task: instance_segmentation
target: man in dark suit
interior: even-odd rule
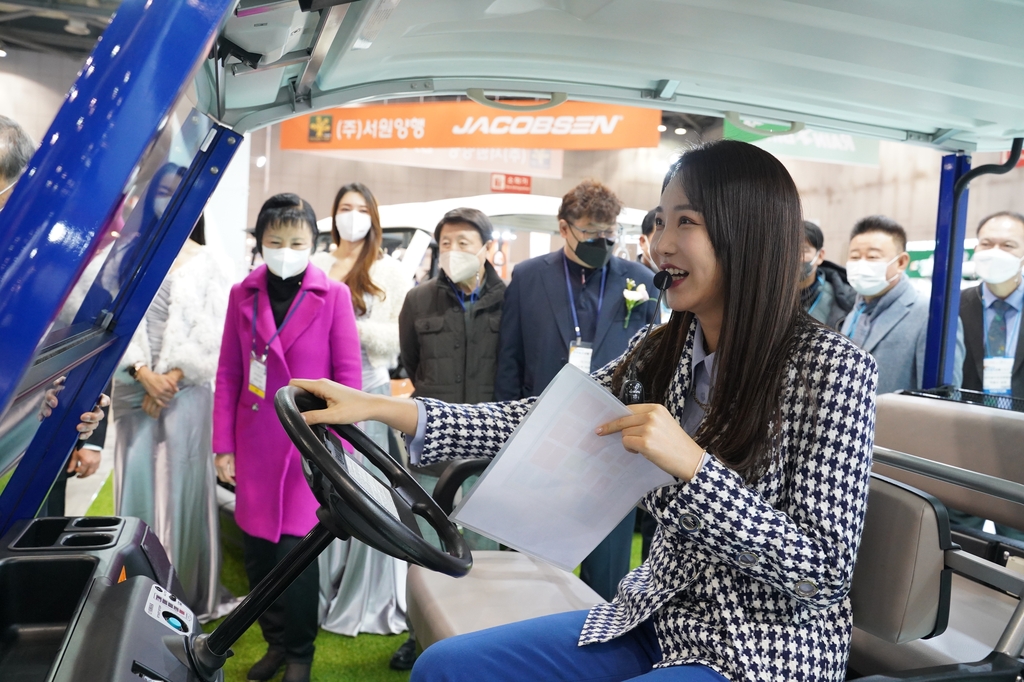
[[[978,286],[964,290],[961,296],[960,316],[964,327],[966,350],[963,372],[963,388],[978,391],[1024,398],[1024,337],[1019,333],[1024,293],[1024,281],[1021,274],[1021,262],[1024,257],[1024,216],[1016,213],[1003,212],[984,218],[977,231],[978,242],[973,259],[976,273],[984,282]]]
[[[567,362],[587,371],[595,371],[624,353],[630,338],[656,317],[654,299],[628,309],[625,291],[642,287],[653,293],[653,272],[641,264],[610,256],[618,236],[617,218],[623,206],[611,190],[596,181],[586,180],[564,196],[558,215],[560,235],[565,239],[564,249],[517,264],[505,296],[501,322],[495,400],[514,400],[539,395]],[[613,599],[619,580],[628,572],[634,517],[632,512],[582,563],[581,578],[605,599]]]
[[[1000,212],[982,219],[977,231],[978,243],[972,259],[976,273],[983,283],[978,286],[964,290],[961,295],[960,317],[964,330],[966,350],[963,367],[963,388],[988,394],[1024,398],[1024,338],[1019,332],[1024,303],[1024,282],[1021,271],[1024,254],[1024,215],[1010,212]],[[983,520],[952,509],[949,515],[954,522],[977,528],[982,528]],[[996,523],[997,534],[1024,541],[1024,528],[1012,528]]]

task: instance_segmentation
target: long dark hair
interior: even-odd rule
[[[344,282],[351,291],[353,306],[358,316],[364,315],[367,309],[365,301],[366,294],[384,299],[385,292],[372,281],[368,272],[375,261],[381,258],[382,233],[377,202],[369,188],[361,183],[356,182],[347,184],[338,190],[332,208],[332,240],[336,247],[340,242],[340,234],[337,227],[337,212],[343,196],[351,191],[360,194],[366,202],[369,216],[371,220],[371,228],[363,240],[364,246],[359,258],[345,278]]]
[[[673,166],[665,182],[680,182],[690,204],[703,215],[710,240],[722,274],[724,305],[722,328],[716,351],[716,374],[710,406],[694,440],[750,482],[760,477],[770,462],[781,422],[781,389],[800,329],[808,322],[799,305],[798,284],[803,230],[800,199],[792,178],[782,164],[770,154],[748,143],[727,140],[707,143],[688,151]],[[652,332],[648,349],[638,361],[639,378],[653,395],[653,402],[663,403],[685,347],[694,316],[689,312],[674,312],[667,324]],[[613,378],[613,391],[617,394],[631,357],[620,364]]]

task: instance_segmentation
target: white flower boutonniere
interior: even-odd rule
[[[640,304],[650,300],[645,284],[636,285],[635,281],[631,279],[626,279],[626,287],[623,291],[627,312],[624,323],[624,328],[628,327],[631,314],[633,309]]]

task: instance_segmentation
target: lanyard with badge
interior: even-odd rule
[[[1021,311],[1015,311],[1014,334],[1007,328],[1006,346],[1002,357],[992,355],[989,348],[987,324],[985,331],[985,357],[983,361],[983,390],[985,394],[1000,395],[1012,395],[1012,376],[1014,361],[1014,356],[1005,357],[1005,352],[1010,348],[1009,341],[1019,334],[1020,329]]]
[[[573,292],[570,277],[567,258],[563,255],[563,263],[570,308],[572,314],[575,336],[575,340],[570,343],[568,363],[589,374],[591,370],[591,364],[593,351],[592,344],[582,342],[581,331]],[[607,272],[607,265],[602,269],[601,282],[596,317],[600,316],[604,296]]]
[[[261,356],[257,356],[257,337],[258,291],[254,297],[252,323],[252,343],[249,378],[249,390],[262,399],[266,397],[267,375],[266,361],[269,353],[269,347],[289,321],[294,313],[300,306],[307,291],[302,291],[298,301],[289,311],[279,327],[268,340]]]
[[[480,291],[480,287],[477,287],[472,293],[467,296],[459,287],[450,281],[449,284],[458,301],[463,312],[466,312],[466,301],[468,300],[471,305],[476,303],[479,299]]]
[[[852,339],[854,337],[857,327],[858,322],[867,304],[862,303],[854,312],[849,324],[846,334],[848,338]]]

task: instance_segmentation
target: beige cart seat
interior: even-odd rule
[[[950,593],[949,572],[945,569],[944,552],[951,544],[942,506],[937,500],[908,486],[873,475],[865,531],[851,593],[859,631],[882,642],[901,643],[920,639],[944,628]],[[602,599],[572,574],[514,552],[474,552],[474,567],[466,578],[456,579],[413,566],[408,577],[409,615],[419,641],[424,648],[443,638],[549,614],[589,608]],[[438,496],[443,509],[451,507],[451,500],[442,489]]]
[[[880,476],[872,476],[868,515],[851,593],[857,625],[861,632],[882,642],[901,643],[923,638],[944,627],[949,601],[949,572],[945,569],[944,552],[950,545],[948,527],[942,525],[942,504],[930,496]],[[424,648],[440,639],[539,616],[591,607],[603,600],[574,575],[517,552],[474,552],[474,566],[468,577],[456,579],[412,565],[408,580],[410,619]]]
[[[416,633],[417,641],[423,649],[444,638],[532,618],[590,608],[604,600],[572,573],[554,567],[520,553],[507,551],[473,551],[473,569],[467,576],[457,579],[411,565],[407,581],[407,599],[409,619]],[[452,461],[441,472],[432,496],[447,514],[454,508],[456,495],[466,479],[483,471],[489,463],[488,458]]]
[[[465,578],[457,579],[416,566],[410,566],[407,584],[409,617],[416,633],[417,642],[424,648],[443,639],[496,626],[551,614],[587,609],[603,601],[600,596],[573,574],[516,552],[496,551],[475,551],[473,568]]]
[[[896,394],[878,395],[875,445],[976,472],[1019,484],[1024,484],[1024,413],[938,399]],[[876,463],[874,471],[907,483],[939,498],[947,507],[961,510],[1009,526],[1024,529],[1024,506],[996,498],[932,478],[899,470]]]
[[[891,626],[887,633],[865,621],[857,611],[872,607],[865,594],[858,595],[856,579],[854,587],[855,626],[850,667],[865,675],[982,660],[1001,644],[1012,643],[1011,628],[1018,614],[1020,589],[1008,589],[1014,581],[1007,569],[971,556],[959,550],[945,550],[946,563],[989,584],[950,573],[948,626],[939,635],[926,639],[925,626],[914,628],[913,624],[927,620],[927,614],[907,614],[907,633],[917,637],[900,636]],[[1024,414],[930,398],[890,394],[879,396],[875,445],[1016,483],[1024,482]],[[947,505],[1018,528],[1024,525],[1024,506],[956,485],[880,463],[877,452],[874,471],[930,493]],[[873,482],[864,542],[857,562],[858,580],[863,566],[878,570],[878,564],[871,555],[878,536],[879,511]],[[907,527],[884,530],[888,543],[907,542],[912,536]],[[934,593],[934,581],[920,577],[918,593]],[[927,565],[935,565],[936,556],[926,556]],[[893,523],[887,512],[881,515],[885,524]],[[1004,586],[1003,590],[991,588],[993,582]],[[885,598],[884,592],[871,596]]]

